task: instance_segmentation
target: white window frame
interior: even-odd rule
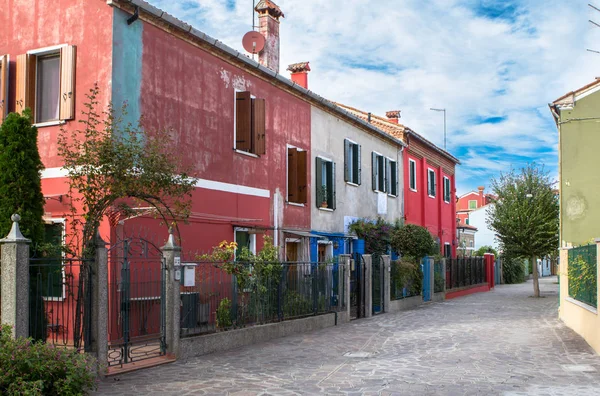
[[[468,203],[468,210],[476,210],[478,206],[477,205],[477,200],[469,200]],[[472,209],[471,206],[471,202],[475,202],[475,208]]]
[[[446,177],[448,176],[443,176],[443,199],[445,203],[449,204],[451,201],[451,185],[450,178]],[[448,184],[448,192],[446,186],[446,181],[448,181],[447,186]],[[446,195],[448,195],[448,200],[446,200]],[[445,193],[447,192],[448,194]]]
[[[417,181],[417,161],[409,158],[409,189],[412,191],[417,192],[418,188]],[[413,163],[414,165],[414,189],[411,185],[411,179],[413,179],[413,175],[411,171],[411,167],[410,164]]]
[[[391,192],[393,183],[391,179],[392,162],[394,165],[395,163],[396,171],[396,179],[394,182],[396,185],[396,189],[399,190],[399,176],[398,161],[389,157],[385,157],[388,161],[389,166],[386,170],[387,174],[388,174],[387,181],[387,195],[394,198],[398,197],[400,191],[396,191],[397,195],[392,194]]]
[[[288,179],[289,163],[288,150],[291,148],[295,148],[297,151],[302,152],[307,151],[307,150],[288,144],[286,144],[285,153],[286,162],[285,175],[286,184],[285,199],[286,204],[294,206],[303,207],[306,205],[303,203],[290,202],[288,201],[289,191],[289,177]],[[307,173],[307,177],[309,177],[308,172]],[[307,182],[308,184],[308,179]]]
[[[245,92],[242,90],[234,88],[234,99],[233,104],[234,102],[233,113],[233,147],[235,152],[244,155],[254,158],[259,158],[260,156],[256,154],[242,150],[238,150],[236,146],[237,121],[237,92]],[[256,99],[256,96],[251,94],[251,99]]]
[[[62,62],[61,57],[61,50],[69,45],[67,44],[61,44],[59,45],[51,46],[27,51],[27,54],[31,55],[42,56],[54,54],[58,54],[59,58],[59,63]],[[36,118],[33,125],[39,128],[40,127],[59,125],[65,124],[67,121],[60,120],[60,113],[59,115],[59,119],[44,122],[37,122]],[[35,79],[35,105],[37,108],[38,100],[38,76],[37,71],[38,69],[36,60],[36,71],[34,79]],[[59,96],[59,112],[60,110],[60,94]],[[35,116],[37,119],[37,112],[35,112]],[[60,80],[60,71],[59,73],[59,82]]]
[[[428,190],[427,192],[429,197],[432,198],[436,198],[437,194],[437,190],[435,181],[437,176],[435,170],[431,168],[427,168],[428,174],[427,172],[428,179],[427,177],[428,183]],[[431,188],[431,179],[430,174],[433,173],[434,177],[434,189],[435,187],[434,195],[431,195],[430,193],[432,189]]]
[[[353,164],[354,163],[352,159],[348,158],[348,164],[343,164],[347,166],[348,166],[349,172],[349,177],[352,181],[354,178],[352,177],[354,173]],[[350,144],[359,147],[359,151],[361,148],[360,144],[359,144],[355,141],[349,138],[345,138]],[[361,186],[360,185],[351,181],[346,181],[346,184],[357,187]],[[360,162],[359,164],[358,162],[358,169],[356,169],[356,173],[360,172],[361,166]],[[351,149],[349,154],[352,153],[352,157],[354,154],[352,149]]]
[[[62,286],[62,297],[52,297],[42,296],[43,301],[50,301],[61,302],[66,299],[66,276],[63,264],[61,261]],[[66,218],[44,218],[44,223],[49,225],[56,224],[62,224],[62,232],[61,239],[64,244],[66,237]],[[60,255],[63,260],[65,256],[64,252]]]
[[[387,173],[387,169],[385,169],[385,160],[387,157],[381,153],[377,152],[378,151],[373,150],[373,153],[379,157],[382,157],[384,160],[383,168],[384,167],[383,171]],[[385,193],[384,191],[379,188],[381,187],[379,184],[379,178],[377,178],[377,189],[374,190],[375,193]],[[379,167],[379,161],[377,161],[377,167]],[[379,169],[380,171],[382,170],[380,169]],[[372,172],[374,171],[373,169]],[[379,177],[379,172],[378,175]],[[384,178],[385,180],[385,175]]]
[[[325,157],[321,155],[317,155],[316,158],[319,158],[325,162],[329,162],[333,164],[334,163],[333,159],[326,157]],[[334,210],[335,209],[327,208],[323,208],[319,207],[318,210],[328,212],[333,212]],[[315,176],[315,188],[320,188],[320,186],[316,186],[316,174]],[[320,171],[322,172],[322,168],[321,170],[316,170],[315,168],[315,172]],[[327,186],[327,187],[329,191],[329,186]]]
[[[237,232],[247,232],[249,236],[250,240],[250,250],[255,256],[256,254],[256,234],[250,233],[250,229],[249,228],[239,227],[235,227],[234,230],[234,241],[237,245]],[[237,251],[234,251],[234,261],[236,258]]]

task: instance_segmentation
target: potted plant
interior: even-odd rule
[[[323,208],[327,208],[328,206],[327,199],[328,195],[327,186],[323,185],[319,188],[321,198],[321,202],[322,200],[320,207]]]

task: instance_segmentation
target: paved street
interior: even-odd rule
[[[558,285],[555,277],[541,280],[541,289],[546,298],[533,299],[531,281],[522,285],[506,285],[497,287],[495,291],[428,305],[412,311],[382,315],[311,333],[294,336],[217,355],[211,355],[107,379],[100,384],[99,394],[150,395],[204,395],[213,394],[262,395],[326,394],[347,395],[442,395],[482,394],[519,395],[600,395],[600,359],[583,340],[556,318]]]

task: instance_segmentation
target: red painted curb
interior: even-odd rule
[[[464,296],[477,293],[490,291],[489,285],[481,285],[483,286],[479,286],[467,289],[454,292],[446,292],[445,298],[446,300]]]

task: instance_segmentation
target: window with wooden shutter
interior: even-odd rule
[[[398,171],[397,162],[392,160],[389,160],[388,173],[389,171],[388,182],[388,189],[387,189],[389,194],[394,196],[398,196]]]
[[[15,112],[22,113],[26,108],[30,108],[34,117],[35,117],[35,109],[34,105],[35,97],[35,88],[36,56],[28,54],[17,55],[16,66],[16,85]]]
[[[298,150],[295,148],[288,148],[288,202],[292,202],[297,203],[299,199],[298,192]]]
[[[266,129],[265,116],[265,99],[252,99],[252,129],[251,133],[253,141],[252,150],[251,152],[258,155],[264,155],[266,152],[265,129]]]
[[[252,102],[250,92],[245,91],[236,93],[236,138],[235,142],[236,144],[235,149],[250,152],[252,147],[251,129],[252,109]]]
[[[378,182],[379,178],[378,171],[378,155],[374,152],[372,152],[372,189],[376,191],[378,190]]]
[[[329,192],[328,201],[328,205],[332,210],[336,210],[336,173],[335,175],[336,169],[336,164],[332,162],[329,163],[328,188]]]
[[[344,143],[344,179],[347,183],[351,181],[351,166],[352,168],[351,159],[352,161],[351,154],[351,144],[349,140],[345,138]]]
[[[361,172],[362,172],[361,165],[361,160],[362,152],[361,154],[362,149],[361,145],[356,145],[355,148],[356,149],[355,162],[356,162],[355,167],[357,171],[356,178],[356,184],[361,185],[362,181]]]
[[[76,46],[66,46],[62,48],[61,47],[60,56],[60,120],[70,120],[75,118],[75,81],[76,59]]]
[[[314,187],[316,200],[315,201],[317,207],[321,207],[324,200],[323,193],[323,160],[317,156],[316,160],[314,174],[315,172],[315,183]]]
[[[8,112],[8,95],[9,59],[9,55],[2,55],[0,58],[0,123],[2,123],[6,116]]]
[[[297,202],[303,204],[307,203],[307,192],[308,178],[307,165],[308,151],[297,151],[297,188],[298,192],[297,195],[298,199]]]

